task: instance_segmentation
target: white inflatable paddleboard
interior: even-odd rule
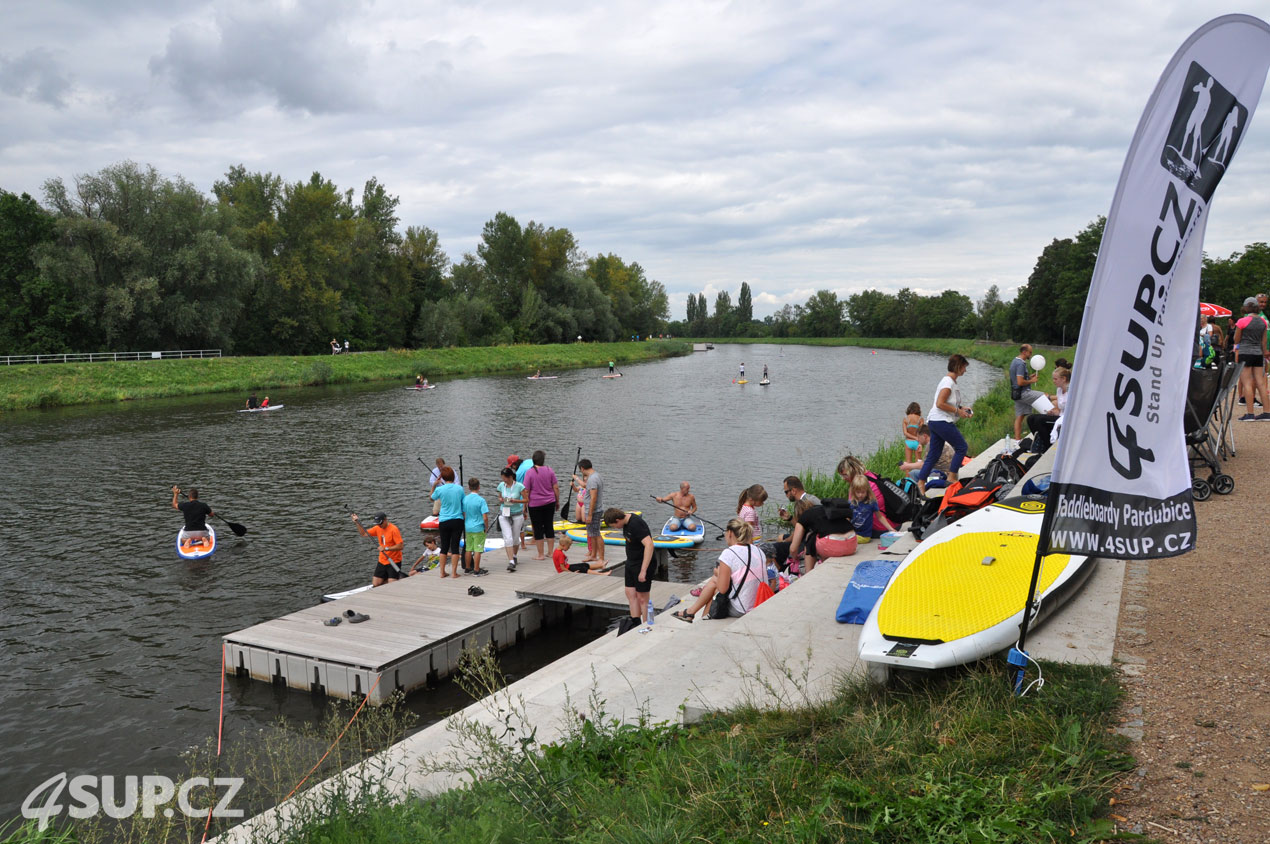
[[[281,404],[271,405],[267,407],[263,407],[240,409],[236,412],[241,413],[256,413],[273,411],[282,409],[285,405]]]
[[[927,537],[901,563],[861,630],[858,653],[863,662],[913,669],[937,669],[971,662],[1010,648],[1017,640],[1028,591],[1045,503],[1039,495],[1003,500],[970,514]],[[1095,561],[1087,556],[1047,555],[1037,587],[1041,610],[1032,623],[1036,625],[1073,595],[1095,567]]]

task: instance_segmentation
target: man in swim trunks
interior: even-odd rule
[[[371,528],[365,528],[361,523],[356,513],[350,515],[361,536],[367,536],[377,539],[380,549],[377,564],[372,577],[372,587],[378,587],[392,580],[400,579],[403,575],[401,570],[402,552],[404,548],[404,541],[399,528],[388,520],[385,512],[380,512],[375,515],[374,524]]]
[[[665,496],[656,498],[657,501],[664,503],[669,502],[673,504],[675,508],[674,517],[666,524],[666,529],[670,531],[682,530],[692,532],[698,528],[698,521],[692,517],[697,510],[697,503],[694,495],[690,493],[690,483],[685,481],[680,484],[679,491]]]
[[[175,484],[172,488],[172,507],[181,511],[185,519],[185,526],[182,531],[183,536],[194,538],[210,536],[206,524],[206,518],[215,515],[210,506],[198,500],[199,495],[197,488],[191,488],[188,493],[188,500],[183,502],[177,501],[181,491]]]

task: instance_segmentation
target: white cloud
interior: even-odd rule
[[[299,182],[316,170],[342,187],[358,189],[372,175],[401,198],[402,224],[431,226],[453,259],[474,248],[482,225],[498,211],[572,230],[587,253],[611,252],[638,263],[667,287],[677,315],[690,292],[736,292],[748,280],[759,316],[825,287],[845,296],[862,289],[962,290],[976,299],[993,283],[1007,294],[1025,281],[1041,249],[1055,238],[1071,236],[1106,211],[1132,130],[1161,69],[1186,36],[1211,15],[1189,3],[1115,0],[1079,10],[1064,4],[984,7],[970,2],[896,4],[663,2],[568,3],[454,2],[263,0],[95,3],[53,0],[14,8],[0,37],[0,188],[37,193],[45,178],[69,178],[130,157],[205,188],[237,162]],[[1222,256],[1268,236],[1270,152],[1256,121],[1209,220],[1207,251]],[[1250,12],[1270,16],[1270,1],[1255,0]]]

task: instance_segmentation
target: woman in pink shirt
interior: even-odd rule
[[[543,560],[553,553],[555,544],[554,529],[554,515],[559,496],[559,491],[557,478],[553,470],[545,464],[545,452],[537,449],[532,456],[532,466],[525,474],[524,485],[528,495],[528,512],[532,528],[534,542],[537,552],[536,560]],[[544,556],[544,539],[546,543]]]

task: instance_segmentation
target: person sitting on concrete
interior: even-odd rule
[[[817,563],[831,557],[853,556],[856,552],[858,541],[851,518],[850,509],[845,513],[829,513],[823,503],[808,507],[799,518],[790,539],[790,548],[795,549],[806,548],[800,567],[800,573],[805,574],[811,571]]]
[[[699,597],[691,606],[679,612],[673,613],[674,617],[692,624],[697,613],[709,606],[715,595],[721,592],[728,596],[729,616],[742,616],[754,608],[759,586],[765,577],[765,559],[763,554],[752,545],[753,535],[749,524],[738,518],[733,518],[727,523],[724,536],[728,547],[720,554],[713,578],[703,587]]]

